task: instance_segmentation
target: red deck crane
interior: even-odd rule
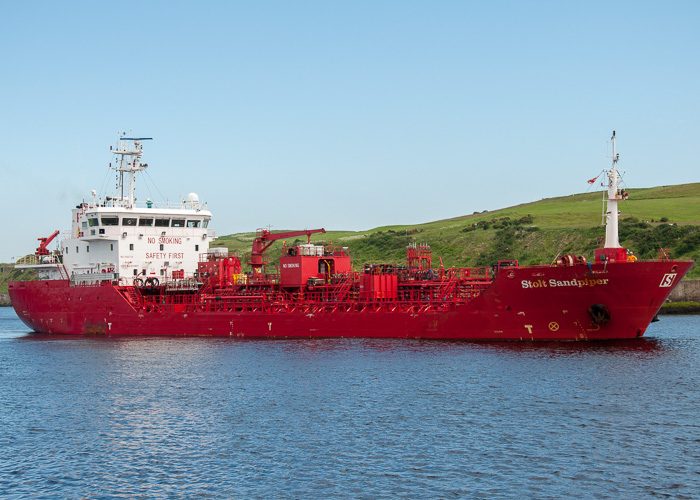
[[[318,229],[277,233],[272,234],[269,230],[263,229],[259,229],[253,242],[249,262],[254,274],[260,273],[264,264],[263,254],[273,242],[281,239],[299,236],[306,235],[310,244],[310,238],[312,234],[326,232],[324,228]]]
[[[37,257],[49,255],[50,253],[47,247],[55,237],[59,234],[59,230],[56,230],[51,236],[38,238],[40,244],[35,253]]]

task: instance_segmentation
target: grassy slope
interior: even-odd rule
[[[311,241],[323,241],[350,247],[356,268],[364,262],[402,262],[405,258],[405,246],[413,242],[430,244],[437,263],[437,256],[441,256],[446,266],[464,266],[489,265],[499,259],[516,258],[524,264],[549,263],[560,253],[582,254],[591,257],[604,233],[601,214],[603,206],[602,193],[595,192],[548,199],[491,212],[480,213],[417,225],[401,226],[384,226],[361,232],[341,231],[330,231],[324,235],[314,235]],[[624,222],[620,225],[621,243],[643,258],[654,258],[658,247],[669,247],[676,258],[700,259],[700,183],[629,190],[630,198],[619,205]],[[242,254],[249,252],[254,233],[243,233],[220,237],[215,246],[225,246]],[[532,220],[518,226],[498,227],[504,224],[497,220],[509,217],[511,222],[530,215]],[[279,255],[280,243],[276,243],[270,250],[271,262]],[[691,271],[690,277],[700,277],[700,265]],[[657,222],[665,216],[674,226]]]
[[[7,293],[8,290],[7,285],[9,281],[22,280],[31,280],[36,279],[36,273],[29,270],[14,269],[13,265],[4,263],[0,263],[0,293]]]

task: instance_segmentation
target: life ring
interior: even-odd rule
[[[508,271],[507,276],[508,278],[512,279],[516,276],[515,275],[514,271],[510,270],[512,271]]]
[[[144,283],[142,279],[140,278],[135,278],[134,281],[134,286],[136,286],[138,288],[142,288],[144,285]]]

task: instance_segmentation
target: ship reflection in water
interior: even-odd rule
[[[245,340],[225,338],[56,336],[29,334],[10,308],[0,308],[0,445],[0,497],[174,497],[311,498],[569,496],[632,498],[657,496],[694,497],[700,487],[697,471],[697,423],[700,419],[700,316],[664,317],[650,328],[646,338],[616,342],[528,343],[480,343],[413,340],[349,339]]]
[[[128,349],[151,343],[160,345],[183,342],[203,343],[203,349],[208,350],[210,342],[215,345],[271,343],[280,349],[313,354],[318,352],[349,351],[358,349],[394,352],[426,352],[430,353],[468,350],[531,354],[548,357],[587,355],[595,353],[613,353],[617,354],[647,352],[652,354],[661,352],[668,346],[667,342],[651,336],[625,340],[577,341],[487,341],[405,339],[324,338],[321,334],[313,338],[265,338],[169,336],[89,335],[82,336],[47,334],[28,332],[17,339],[44,342],[65,342],[69,343],[77,341],[103,343],[107,348]]]

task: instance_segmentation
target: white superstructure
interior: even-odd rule
[[[211,216],[205,204],[201,204],[196,194],[191,193],[176,207],[161,207],[148,200],[143,204],[136,204],[135,184],[138,173],[148,167],[141,160],[144,138],[128,137],[121,135],[114,153],[117,157],[116,166],[111,167],[118,172],[117,194],[101,200],[95,198],[96,192],[92,191],[92,201],[82,203],[72,210],[72,225],[69,235],[64,235],[60,248],[66,272],[74,283],[89,283],[97,281],[119,279],[124,283],[130,283],[135,279],[157,278],[161,281],[195,274],[200,253],[206,253],[214,236],[208,228]]]

